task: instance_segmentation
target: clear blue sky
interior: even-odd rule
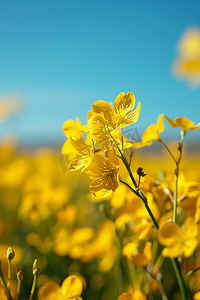
[[[141,133],[150,124],[156,122],[158,114],[164,113],[173,118],[184,115],[196,122],[200,121],[200,89],[193,90],[184,82],[175,80],[171,73],[171,65],[176,55],[176,43],[187,27],[194,26],[200,27],[200,0],[160,1],[125,1],[113,0],[109,1],[83,0],[76,1],[62,0],[6,1],[0,0],[0,96],[16,94],[22,97],[25,103],[25,107],[21,113],[1,126],[0,135],[10,132],[17,135],[21,142],[54,141],[64,138],[61,127],[65,120],[79,117],[84,124],[93,101],[101,99],[113,102],[118,93],[132,91],[142,104],[141,114],[137,126]]]

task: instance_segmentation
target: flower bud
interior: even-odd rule
[[[23,279],[23,274],[22,270],[21,270],[17,272],[17,280],[22,281]]]
[[[14,251],[10,246],[7,250],[7,259],[11,261],[15,256],[15,252]]]
[[[37,259],[35,259],[33,265],[33,275],[37,276],[41,273],[42,269],[42,266],[39,260]]]

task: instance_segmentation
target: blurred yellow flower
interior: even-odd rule
[[[38,300],[81,300],[82,298],[80,297],[82,292],[83,286],[82,282],[77,276],[73,275],[71,275],[65,279],[60,287],[57,283],[53,282],[49,282],[47,283],[39,289],[38,294]]]
[[[178,54],[173,64],[173,70],[175,75],[179,78],[187,80],[193,84],[194,85],[199,86],[200,84],[200,29],[198,28],[191,28],[186,30],[186,31],[181,38],[178,44]]]
[[[141,290],[137,289],[134,291],[132,291],[129,293],[126,292],[120,295],[117,299],[118,300],[147,300],[147,297]]]
[[[16,96],[7,96],[5,97],[1,97],[0,102],[0,123],[2,123],[6,121],[11,117],[20,111],[22,107],[22,101]]]
[[[193,299],[194,300],[200,300],[200,291],[199,291],[195,293]]]
[[[188,217],[185,221],[182,227],[180,227],[176,224],[172,222],[169,222],[162,224],[158,232],[158,238],[160,243],[165,246],[165,247],[162,252],[163,256],[170,257],[177,257],[181,255],[185,256],[183,257],[188,257],[192,255],[196,248],[198,244],[198,226],[194,221],[192,217]]]
[[[137,142],[133,142],[132,146],[135,148],[139,148],[144,146],[151,145],[153,141],[154,140],[155,140],[159,141],[160,139],[159,133],[160,133],[164,131],[164,123],[163,125],[162,115],[159,115],[157,120],[157,124],[153,124],[148,127],[143,134],[142,137],[141,141]]]
[[[141,242],[138,240],[134,240],[134,241],[127,244],[125,246],[122,251],[123,255],[127,257],[134,265],[145,266],[152,260],[152,243],[148,241],[149,242],[146,242],[144,247],[141,246]]]

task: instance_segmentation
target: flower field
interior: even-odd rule
[[[131,92],[118,94],[113,106],[105,101],[96,101],[88,115],[88,124],[83,126],[79,120],[69,120],[64,123],[63,130],[66,136],[66,141],[63,146],[61,152],[46,148],[30,151],[17,150],[13,142],[2,142],[0,148],[0,195],[1,199],[0,230],[1,283],[0,290],[0,299],[36,299],[40,300],[67,299],[106,299],[115,300],[172,299],[200,299],[199,255],[200,251],[199,231],[200,215],[200,166],[199,149],[189,152],[187,144],[187,135],[192,135],[192,130],[200,130],[200,124],[196,125],[185,117],[178,118],[171,120],[168,116],[160,115],[156,124],[150,125],[143,134],[140,141],[134,141],[126,137],[126,127],[137,122],[140,112],[140,102],[135,108],[135,96]],[[179,129],[180,133],[177,137],[177,141],[172,143],[164,141],[164,135],[169,127]],[[158,147],[151,152],[151,144],[155,141]]]

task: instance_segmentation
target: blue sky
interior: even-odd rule
[[[186,116],[194,121],[199,123],[200,99],[200,89],[191,89],[187,83],[175,79],[172,75],[171,66],[176,54],[176,44],[183,33],[188,27],[196,26],[200,27],[200,0],[186,1],[121,1],[69,0],[45,1],[6,1],[0,0],[0,97],[6,95],[17,95],[23,99],[24,105],[22,112],[2,125],[0,130],[1,136],[10,133],[18,136],[20,142],[31,143],[43,141],[54,142],[64,140],[64,136],[61,129],[65,120],[79,117],[84,124],[93,102],[100,99],[114,102],[115,97],[121,92],[131,91],[142,104],[141,112],[137,127],[141,133],[150,124],[156,122],[158,114],[163,113],[172,118],[179,116]],[[199,133],[191,133],[194,137],[199,138]]]

